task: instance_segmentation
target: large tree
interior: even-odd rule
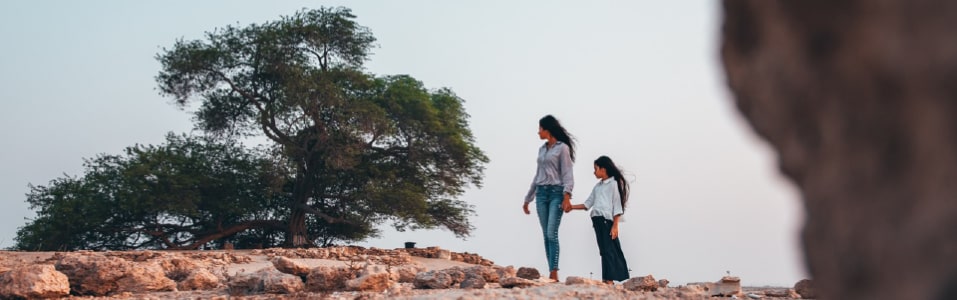
[[[193,101],[200,102],[195,117],[198,129],[221,135],[263,135],[275,144],[288,164],[292,189],[288,207],[286,243],[293,246],[311,245],[335,232],[374,230],[372,225],[390,221],[399,229],[445,227],[459,237],[467,236],[472,229],[467,217],[474,213],[470,205],[458,199],[469,184],[480,186],[486,157],[474,143],[461,99],[448,89],[430,90],[410,76],[375,76],[364,71],[363,64],[369,57],[375,40],[370,31],[354,22],[355,17],[348,8],[321,8],[314,10],[303,10],[280,20],[240,27],[229,26],[208,32],[203,40],[180,40],[157,56],[163,67],[156,79],[163,94],[173,97],[178,105],[186,107]]]
[[[249,150],[231,141],[215,141],[208,138],[169,134],[165,144],[128,147],[123,155],[102,155],[86,160],[84,173],[80,176],[67,176],[51,181],[48,185],[32,186],[26,200],[38,216],[19,229],[15,248],[23,250],[76,250],[80,249],[117,250],[149,248],[194,249],[204,245],[232,243],[247,247],[277,245],[285,225],[271,217],[281,210],[289,194],[284,192],[282,173],[276,170],[276,164],[263,152]]]

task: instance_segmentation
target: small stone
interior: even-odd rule
[[[796,283],[794,287],[795,292],[803,298],[807,298],[812,299],[818,297],[816,290],[813,285],[813,282],[809,279],[803,279]]]
[[[538,270],[534,268],[525,267],[521,267],[517,270],[516,274],[516,278],[517,277],[530,280],[536,280],[540,278],[541,278],[541,276]]]
[[[484,277],[479,275],[467,275],[466,279],[460,284],[460,288],[465,289],[483,289],[486,287],[487,283]]]
[[[646,276],[632,278],[627,280],[623,283],[623,287],[628,290],[635,291],[655,291],[659,288],[659,284],[651,274]]]
[[[525,288],[533,286],[541,285],[542,284],[528,279],[517,277],[508,277],[510,278],[503,279],[500,283],[503,288]]]

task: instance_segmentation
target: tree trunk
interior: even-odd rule
[[[287,232],[287,244],[293,247],[307,247],[310,243],[307,235],[306,226],[306,215],[305,211],[293,206],[291,218],[290,216]]]
[[[306,225],[306,210],[303,208],[309,204],[307,203],[312,187],[308,182],[308,178],[313,178],[303,170],[301,168],[294,185],[291,207],[291,215],[289,219],[286,244],[292,247],[307,247],[313,245],[311,239],[308,237]]]

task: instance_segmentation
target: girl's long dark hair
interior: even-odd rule
[[[623,176],[621,171],[608,156],[601,156],[593,162],[598,168],[602,168],[606,170],[608,176],[614,178],[617,183],[618,189],[619,190],[622,208],[624,210],[628,197],[629,190],[629,186],[627,182]]]
[[[574,162],[575,158],[575,145],[572,137],[559,122],[553,115],[547,115],[540,119],[539,124],[541,128],[549,132],[557,140],[562,142],[568,145],[570,153],[570,157]]]

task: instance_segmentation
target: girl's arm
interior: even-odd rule
[[[623,214],[623,207],[621,203],[621,195],[618,189],[618,188],[614,188],[612,192],[612,215],[616,217],[622,214]],[[616,186],[617,187],[617,183]]]
[[[618,229],[619,219],[621,215],[619,214],[620,215],[615,215],[613,220],[613,224],[611,228],[611,234],[610,232],[611,238],[612,240],[617,239],[618,235]]]
[[[617,239],[618,235],[618,227],[619,219],[623,213],[623,207],[621,204],[621,197],[619,190],[616,188],[614,188],[612,194],[613,214],[614,216],[613,221],[613,225],[611,229],[611,236],[612,240]]]
[[[569,211],[578,209],[579,210],[588,210],[594,203],[594,195],[595,193],[594,188],[593,190],[589,195],[585,202],[581,204],[570,205],[570,207]]]

